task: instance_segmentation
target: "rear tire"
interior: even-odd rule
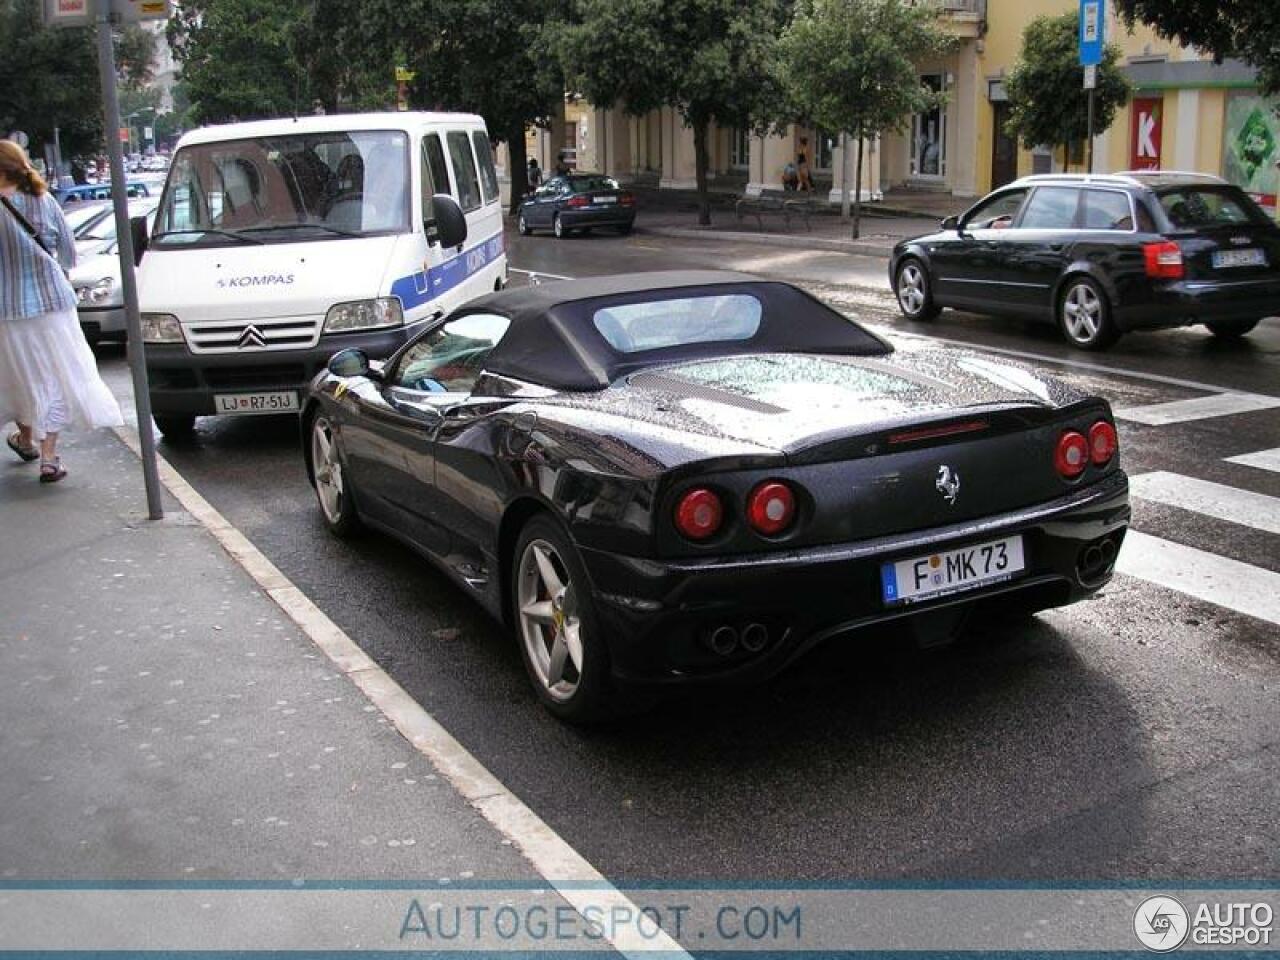
[[[1076,275],[1067,279],[1057,305],[1057,318],[1060,329],[1064,337],[1071,345],[1083,350],[1096,351],[1106,349],[1118,339],[1119,334],[1114,325],[1110,305],[1104,292],[1097,282],[1086,276]]]
[[[924,322],[935,319],[940,311],[934,302],[928,272],[922,261],[914,257],[907,257],[899,264],[895,277],[894,289],[901,311],[906,318],[913,321]]]
[[[1215,338],[1232,340],[1240,338],[1252,331],[1259,324],[1260,319],[1239,321],[1210,321],[1205,324]]]
[[[547,515],[534,516],[523,528],[512,556],[509,575],[512,622],[528,676],[540,701],[556,718],[573,723],[594,723],[616,716],[620,703],[613,684],[606,638],[600,628],[590,582],[575,546],[560,524]]]
[[[194,437],[195,415],[161,415],[153,414],[152,418],[157,428],[166,440],[173,443],[179,443],[191,441]]]
[[[617,232],[621,235],[625,236],[630,234],[633,229],[633,224],[624,224],[617,227]]]
[[[523,213],[518,214],[518,232],[525,237],[530,235],[534,232],[527,222]]]

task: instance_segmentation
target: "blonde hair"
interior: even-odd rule
[[[0,175],[15,183],[20,191],[33,196],[42,196],[47,190],[47,185],[44,179],[31,165],[26,151],[15,142],[8,140],[0,140]]]

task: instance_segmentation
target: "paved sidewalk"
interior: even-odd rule
[[[114,433],[67,433],[63,453],[70,476],[55,487],[37,483],[35,466],[0,458],[0,610],[0,877],[5,881],[195,881],[402,880],[433,886],[503,881],[545,887],[532,865],[440,775],[202,527],[166,494],[166,520],[147,522],[139,461]]]

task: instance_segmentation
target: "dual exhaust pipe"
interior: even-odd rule
[[[1117,551],[1117,545],[1114,538],[1106,537],[1087,546],[1081,553],[1077,566],[1077,571],[1081,580],[1092,580],[1109,570],[1113,565]]]
[[[769,644],[769,629],[764,624],[752,622],[746,625],[740,631],[734,626],[726,624],[715,627],[708,636],[707,641],[711,650],[718,655],[725,657],[732,655],[740,647],[749,654],[759,653]]]

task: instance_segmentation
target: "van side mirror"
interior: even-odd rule
[[[429,243],[437,243],[446,248],[456,247],[464,243],[468,232],[465,216],[456,201],[449,194],[435,194],[432,199],[433,219],[426,221],[424,225]]]
[[[130,219],[129,224],[133,250],[135,267],[139,266],[149,245],[149,236],[146,216],[138,216]]]
[[[958,216],[952,215],[942,220],[940,225],[942,230],[960,230]]]

